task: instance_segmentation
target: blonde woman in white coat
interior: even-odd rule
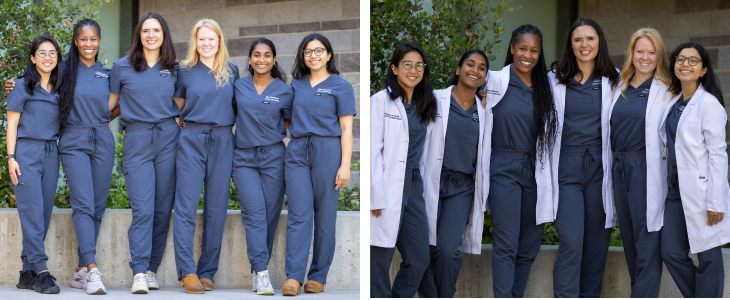
[[[413,298],[430,260],[429,251],[429,227],[424,196],[424,185],[421,171],[424,167],[423,152],[439,109],[431,87],[427,56],[417,43],[409,42],[400,45],[395,49],[385,80],[385,89],[371,97],[371,213],[370,224],[371,298],[399,297]],[[389,275],[390,266],[396,246],[403,259],[391,290]]]
[[[670,89],[674,97],[666,109],[660,132],[667,156],[669,189],[664,210],[664,226],[661,232],[661,256],[680,291],[684,297],[723,297],[724,271],[721,246],[730,242],[730,222],[722,220],[730,205],[730,187],[728,183],[728,163],[725,127],[727,120],[723,97],[707,51],[696,43],[689,42],[681,45],[670,55],[670,65],[673,69]],[[699,266],[695,266],[687,252],[698,254]]]
[[[613,201],[619,223],[622,240],[631,282],[631,298],[658,298],[662,272],[662,264],[660,250],[660,240],[664,206],[667,191],[666,174],[666,164],[663,158],[659,128],[666,107],[671,99],[671,94],[668,89],[670,77],[663,40],[658,31],[651,28],[642,28],[635,32],[631,38],[621,76],[622,81],[613,92],[613,101],[609,112],[610,120],[608,145],[604,155],[609,155],[604,161],[612,162],[604,167],[604,181],[608,195]]]

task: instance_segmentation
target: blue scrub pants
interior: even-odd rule
[[[415,294],[428,267],[430,260],[429,237],[428,222],[426,213],[423,182],[419,169],[418,162],[409,161],[406,166],[400,224],[396,243],[396,247],[401,255],[402,261],[391,290],[389,271],[396,248],[386,248],[374,246],[370,246],[371,270],[371,298],[412,298]]]
[[[429,246],[430,262],[418,289],[419,298],[453,298],[456,291],[456,284],[462,264],[462,255],[458,247],[464,242],[463,235],[468,222],[474,198],[475,182],[473,175],[462,173],[442,170],[440,178],[440,192],[437,213],[437,237],[436,246]]]
[[[288,212],[286,238],[286,256],[285,271],[288,279],[294,279],[303,284],[304,280],[312,237],[312,230],[314,229],[313,257],[307,277],[311,280],[326,284],[327,274],[333,259],[335,248],[335,235],[337,211],[338,193],[335,182],[337,172],[340,168],[342,155],[340,137],[322,137],[313,135],[299,138],[292,137],[286,150],[285,159],[285,173],[288,201]]]
[[[149,271],[156,272],[162,260],[166,244],[175,192],[176,169],[175,167],[178,137],[181,130],[173,117],[156,124],[146,123],[135,123],[126,126],[123,149],[123,165],[129,200],[132,210],[133,218],[128,231],[129,244],[131,259],[129,263],[133,274],[142,273]]]
[[[58,143],[58,149],[61,162],[63,166],[69,188],[72,217],[78,242],[79,267],[95,263],[96,245],[102,218],[106,207],[114,163],[115,141],[108,123],[89,126],[66,126]]]
[[[603,207],[602,196],[602,182],[603,176],[600,145],[590,147],[561,147],[558,179],[559,183],[559,204],[555,224],[559,239],[559,247],[553,270],[553,280],[554,294],[555,298],[570,297],[586,297],[596,298],[601,296],[602,282],[610,240],[611,228],[605,228],[606,215]]]
[[[13,187],[15,194],[18,213],[20,218],[23,237],[22,241],[23,247],[21,254],[21,259],[23,263],[23,272],[28,270],[36,272],[47,270],[46,262],[48,258],[45,252],[44,242],[50,222],[58,179],[59,169],[58,151],[55,140],[38,140],[21,138],[16,141],[15,151],[16,159],[21,173],[18,177],[18,184]]]
[[[173,236],[175,251],[175,257],[178,280],[187,275],[197,274],[199,278],[206,278],[212,281],[218,267],[225,222],[230,194],[230,187],[234,142],[235,137],[232,132],[232,126],[216,127],[191,122],[187,122],[178,139],[176,166],[175,206],[173,224]],[[193,256],[193,240],[196,227],[196,215],[201,193],[201,186],[204,186],[204,199],[202,248],[196,272]]]
[[[545,224],[536,225],[536,215],[537,187],[535,177],[535,156],[533,151],[512,150],[493,148],[490,164],[490,189],[488,199],[492,214],[493,232],[493,244],[492,273],[494,298],[520,298],[524,296],[532,264],[539,252]]]
[[[234,153],[233,174],[233,181],[240,199],[242,221],[246,230],[247,253],[252,272],[267,270],[267,265],[270,260],[276,228],[281,213],[285,188],[284,173],[284,160],[286,147],[282,141],[273,145],[250,148],[236,148]]]
[[[690,250],[686,222],[678,187],[676,163],[670,163],[669,174],[669,193],[666,201],[664,215],[664,223],[661,233],[661,256],[668,270],[682,294],[686,298],[722,298],[724,290],[724,268],[721,247],[717,247],[698,253],[699,267],[695,266],[692,259],[688,255]],[[727,217],[723,222],[728,221]]]
[[[631,298],[657,298],[659,294],[662,272],[662,265],[660,244],[661,231],[649,232],[647,228],[647,167],[645,151],[637,151],[633,152],[614,152],[614,159],[612,170],[614,198],[626,260],[631,280]]]

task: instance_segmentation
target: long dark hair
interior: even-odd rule
[[[60,88],[58,101],[59,111],[60,131],[63,131],[66,121],[74,102],[74,95],[77,79],[78,67],[80,60],[78,48],[81,45],[71,45],[67,58],[64,63],[63,73],[64,83]],[[75,41],[77,37],[79,29],[87,25],[95,28],[98,36],[101,40],[101,33],[100,26],[94,19],[83,19],[73,26],[73,32],[72,39]],[[95,61],[98,60],[98,51],[95,57]]]
[[[169,29],[168,25],[162,16],[154,12],[149,12],[140,19],[134,31],[132,46],[128,53],[130,64],[134,67],[135,71],[140,72],[147,69],[148,65],[144,55],[144,47],[141,41],[141,31],[145,21],[153,18],[158,20],[162,27],[163,35],[163,42],[160,48],[160,56],[162,65],[160,69],[172,71],[175,64],[176,54]],[[175,76],[175,72],[171,73]]]
[[[557,60],[551,64],[551,69],[556,70],[556,78],[560,84],[567,86],[572,86],[572,79],[576,74],[580,74],[582,79],[585,76],[596,75],[600,77],[607,77],[611,84],[612,88],[615,88],[619,81],[619,74],[611,60],[609,55],[606,38],[601,28],[596,21],[589,18],[578,18],[570,29],[564,47],[563,52]],[[592,26],[597,33],[599,40],[598,52],[595,58],[595,64],[593,74],[583,74],[578,66],[577,59],[572,48],[572,34],[576,28],[585,25]]]
[[[30,50],[26,59],[26,67],[23,76],[25,83],[26,92],[30,95],[34,95],[34,86],[41,82],[41,76],[37,69],[35,64],[31,61],[31,56],[35,56],[40,45],[45,42],[49,42],[53,44],[57,52],[57,65],[52,71],[48,82],[56,92],[61,87],[62,79],[62,73],[63,69],[61,59],[61,48],[58,42],[51,36],[47,34],[42,34],[32,41]],[[40,64],[40,57],[36,57],[36,61]]]
[[[330,42],[325,36],[317,33],[312,33],[303,38],[297,49],[297,51],[294,64],[292,68],[292,75],[295,80],[311,73],[311,71],[305,62],[303,52],[308,43],[318,39],[325,47],[327,52],[333,55],[326,64],[326,70],[331,74],[339,74],[339,72],[336,68],[335,54]],[[326,53],[322,54],[326,56]]]
[[[539,38],[540,42],[540,52],[538,60],[536,64],[531,71],[531,75],[533,92],[535,134],[533,140],[533,150],[534,148],[541,163],[552,153],[557,130],[557,114],[547,74],[547,70],[544,56],[543,41],[543,37],[540,30],[535,25],[526,24],[520,26],[513,31],[509,45],[514,46],[518,38],[525,34],[532,34]],[[505,62],[505,66],[515,63],[515,56],[508,50]]]
[[[675,96],[681,93],[682,91],[681,83],[674,71],[674,68],[676,64],[676,59],[682,49],[689,48],[693,48],[699,51],[702,67],[707,68],[707,73],[698,79],[698,82],[703,86],[706,91],[718,99],[718,100],[724,107],[724,101],[718,78],[713,70],[709,54],[701,45],[693,42],[685,42],[677,47],[670,56],[670,66],[672,67],[671,76],[671,81],[669,89]]]
[[[421,55],[426,66],[424,69],[422,80],[415,86],[411,103],[416,105],[417,113],[421,118],[422,122],[434,122],[436,118],[438,108],[436,99],[433,93],[433,88],[431,84],[428,57],[419,45],[414,42],[407,42],[398,46],[395,50],[388,68],[385,80],[385,88],[388,89],[388,93],[391,100],[394,100],[400,97],[404,102],[409,100],[406,91],[402,88],[398,82],[397,77],[392,70],[392,66],[398,67],[401,61],[408,52],[416,52]]]
[[[488,59],[486,54],[482,51],[477,49],[472,49],[462,55],[458,64],[458,67],[462,67],[463,64],[466,59],[470,56],[475,53],[479,54],[485,59],[487,67],[487,72],[488,74],[489,63],[489,59]],[[459,80],[459,76],[457,73],[450,81],[450,85],[458,85]],[[456,73],[455,70],[454,73]]]
[[[250,61],[252,53],[255,47],[260,44],[264,44],[268,46],[271,50],[273,57],[276,58],[276,49],[272,41],[268,39],[264,38],[260,38],[253,42],[250,48],[248,57]],[[286,75],[280,67],[278,63],[275,60],[275,64],[271,70],[271,76],[274,78],[278,78],[283,81],[286,81]],[[254,71],[249,61],[248,71],[253,77]]]

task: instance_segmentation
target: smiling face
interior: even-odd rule
[[[99,50],[100,44],[100,40],[99,33],[95,27],[90,25],[86,25],[78,29],[76,38],[74,40],[74,45],[78,48],[79,56],[83,59],[89,61],[94,61],[97,54]]]
[[[256,45],[249,58],[249,63],[253,69],[256,74],[263,75],[270,73],[275,64],[276,59],[273,54],[270,48],[267,44],[261,43]]]
[[[53,43],[47,41],[42,43],[41,43],[36,51],[31,57],[31,61],[35,64],[36,68],[41,75],[46,75],[51,73],[56,66],[59,58],[61,54],[57,53],[56,57],[51,57],[50,52],[53,51],[57,51]],[[40,57],[39,52],[44,52],[46,57]]]
[[[529,33],[531,34],[523,34],[517,37],[514,43],[510,45],[510,51],[514,58],[513,65],[516,70],[522,73],[530,73],[538,61],[540,53],[540,40],[536,35]]]
[[[632,62],[636,70],[636,74],[647,75],[653,75],[655,70],[657,66],[657,53],[653,42],[649,38],[645,37],[641,37],[636,41],[633,52],[633,58]]]
[[[397,78],[397,80],[400,86],[407,90],[412,90],[421,82],[423,78],[423,74],[425,70],[420,72],[417,69],[416,64],[423,63],[423,58],[419,53],[415,51],[410,52],[406,53],[397,66],[391,64],[391,68],[394,74]],[[410,70],[406,70],[403,61],[409,61],[413,64]]]
[[[151,18],[144,21],[141,31],[140,38],[143,45],[144,49],[151,51],[160,49],[164,40],[164,34],[162,28],[162,26],[158,20],[154,18]]]
[[[682,84],[693,82],[697,82],[699,78],[705,75],[707,71],[707,69],[702,62],[698,62],[694,67],[689,64],[689,60],[692,56],[698,59],[702,59],[699,53],[695,48],[683,48],[677,56],[683,56],[686,58],[684,64],[676,64],[676,58],[675,61],[674,68],[674,72]]]
[[[313,40],[305,46],[304,50],[309,50],[314,51],[310,56],[304,56],[305,64],[309,67],[311,72],[313,73],[319,70],[326,70],[326,64],[330,59],[332,55],[330,51],[325,47],[323,43],[318,40]],[[317,48],[321,48],[324,49],[324,53],[320,56],[314,53]]]
[[[218,51],[219,47],[219,38],[216,32],[209,28],[203,26],[199,28],[196,34],[196,48],[198,53],[201,58],[214,58]]]
[[[587,62],[594,60],[598,54],[599,48],[599,37],[597,32],[591,25],[583,25],[576,28],[573,32],[571,38],[571,43],[574,55],[578,61]]]
[[[481,54],[473,53],[465,60],[461,66],[457,68],[456,72],[459,77],[459,84],[465,86],[470,89],[477,89],[485,82],[487,71],[487,62]]]

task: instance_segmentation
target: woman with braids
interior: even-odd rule
[[[606,153],[608,138],[609,111],[613,95],[612,90],[619,82],[619,74],[609,57],[607,44],[602,30],[596,22],[587,18],[580,18],[572,25],[562,54],[552,65],[554,71],[549,74],[553,96],[558,114],[558,126],[555,144],[559,146],[552,152],[551,161],[553,176],[553,199],[556,229],[559,237],[560,244],[553,270],[554,297],[600,297],[603,274],[605,267],[612,226],[617,225],[613,206],[606,194],[607,187],[603,179],[609,164]]]
[[[483,107],[477,104],[477,92],[487,78],[488,62],[486,54],[479,50],[470,50],[462,55],[449,88],[434,91],[441,112],[433,127],[433,136],[424,147],[424,181],[432,184],[424,185],[425,192],[426,214],[429,218],[429,264],[418,289],[419,296],[423,298],[452,298],[456,291],[456,285],[462,262],[461,249],[468,253],[480,254],[484,214],[486,203],[486,195],[483,191],[485,184],[483,170],[484,161],[489,159],[483,146],[483,133],[488,122],[487,113]]]
[[[667,178],[669,189],[664,208],[664,226],[661,232],[661,257],[683,296],[700,298],[723,297],[724,271],[721,246],[730,242],[730,221],[722,221],[730,206],[730,187],[728,183],[728,163],[725,125],[727,118],[723,96],[707,51],[699,44],[688,42],[680,45],[670,56],[670,65],[673,69],[669,89],[674,97],[665,110],[660,131],[668,166]],[[695,265],[688,252],[697,254],[699,266]]]
[[[214,284],[213,278],[218,268],[229,196],[232,165],[234,136],[232,130],[235,119],[235,113],[233,103],[233,85],[238,76],[238,67],[230,62],[224,37],[218,23],[210,19],[201,19],[195,25],[192,31],[186,58],[181,61],[175,88],[175,101],[184,107],[180,115],[184,128],[180,133],[177,143],[174,223],[173,228],[177,277],[187,293],[198,294],[213,290]],[[196,215],[201,195],[201,186],[205,189],[204,198],[202,250],[196,266],[193,256],[193,240],[196,227]]]
[[[123,151],[124,158],[123,162],[125,179],[133,216],[128,232],[131,260],[129,264],[134,276],[132,290],[136,294],[146,294],[151,289],[160,289],[155,275],[161,263],[166,244],[175,192],[175,167],[178,137],[180,129],[174,118],[179,115],[182,105],[173,101],[178,65],[175,61],[175,52],[167,23],[158,13],[150,12],[141,18],[135,30],[133,43],[128,55],[115,62],[110,73],[110,82],[111,102],[120,104],[115,110],[121,110],[121,124],[126,133]]]
[[[413,298],[430,261],[429,240],[429,220],[435,227],[436,214],[427,217],[424,195],[424,184],[421,171],[425,163],[424,148],[431,135],[433,126],[442,120],[438,116],[439,106],[431,85],[428,58],[420,46],[412,41],[398,46],[394,51],[385,79],[385,88],[371,97],[371,194],[370,240],[371,298]],[[389,271],[396,246],[403,259],[391,289]]]
[[[543,37],[540,30],[534,25],[527,24],[519,27],[512,32],[509,51],[505,61],[505,67],[500,71],[491,72],[486,87],[486,100],[488,119],[492,120],[485,131],[486,151],[491,159],[485,161],[485,179],[487,184],[483,192],[488,193],[488,209],[492,211],[493,233],[493,251],[492,268],[494,297],[524,297],[531,266],[539,251],[545,222],[553,222],[552,193],[555,174],[551,174],[551,164],[550,157],[555,141],[558,120],[548,78],[543,50]],[[479,242],[472,247],[480,247]]]
[[[273,43],[264,37],[252,42],[249,52],[249,61],[248,72],[252,75],[236,81],[234,88],[235,98],[237,108],[235,149],[233,157],[233,181],[241,201],[241,216],[246,232],[247,251],[253,278],[252,290],[261,295],[273,295],[274,291],[269,278],[268,265],[273,248],[273,242],[284,198],[284,163],[285,147],[283,140],[287,135],[286,129],[291,123],[293,95],[292,88],[285,83],[286,76],[276,60],[276,49]]]
[[[608,131],[607,150],[603,154],[609,156],[603,159],[611,164],[605,168],[604,182],[610,202],[615,206],[631,281],[631,296],[642,298],[658,298],[662,272],[662,263],[660,253],[660,239],[663,216],[663,211],[667,190],[666,176],[667,172],[659,134],[662,117],[671,97],[668,88],[670,77],[663,40],[658,31],[651,28],[641,28],[633,34],[627,52],[620,83],[613,91],[612,104],[609,111],[610,121]]]

